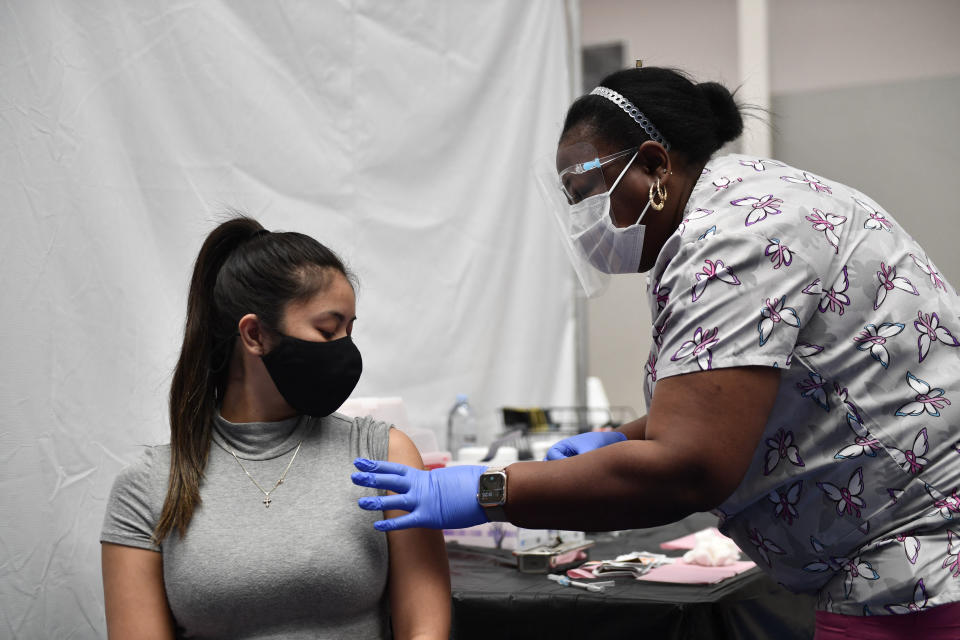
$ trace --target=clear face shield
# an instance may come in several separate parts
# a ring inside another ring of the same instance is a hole
[[[609,275],[617,273],[637,273],[643,245],[644,226],[640,224],[643,213],[635,224],[622,228],[616,227],[611,216],[610,195],[636,158],[636,147],[601,157],[593,146],[585,142],[558,149],[556,156],[546,156],[536,161],[534,171],[540,191],[559,226],[566,251],[587,297],[599,296],[609,284]],[[607,175],[614,179],[608,187]],[[565,167],[558,171],[557,166]]]

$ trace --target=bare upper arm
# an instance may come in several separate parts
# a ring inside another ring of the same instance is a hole
[[[104,597],[108,636],[112,640],[138,639],[151,640],[165,640],[174,638],[174,628],[164,588],[162,554],[158,552],[108,543],[101,544]]]
[[[390,571],[389,582],[394,636],[399,639],[416,637],[433,638],[447,638],[449,634],[451,601],[449,571],[442,531],[426,529],[409,529],[387,532]],[[421,469],[423,465],[419,451],[407,435],[396,429],[390,429],[388,460]],[[405,512],[388,510],[383,513],[386,518],[397,517]]]
[[[624,434],[629,440],[644,440],[646,428],[647,417],[646,415],[620,426],[615,430]]]
[[[737,487],[745,475],[764,430],[775,401],[780,382],[780,372],[776,368],[751,366],[696,372],[658,380],[648,416],[645,435],[647,439],[661,442],[677,464],[688,470],[693,485],[699,488],[705,508],[712,508],[723,502]]]

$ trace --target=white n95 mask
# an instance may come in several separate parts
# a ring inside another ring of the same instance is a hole
[[[607,286],[610,274],[638,273],[642,254],[646,226],[641,223],[650,205],[649,200],[634,225],[621,228],[616,227],[611,216],[611,195],[637,156],[637,151],[633,149],[633,155],[610,188],[597,194],[594,186],[594,194],[570,204],[578,195],[562,182],[564,174],[576,173],[582,175],[592,172],[602,180],[602,165],[607,161],[625,155],[624,151],[605,158],[596,158],[561,171],[561,183],[558,188],[556,170],[547,164],[540,163],[537,171],[538,183],[560,226],[568,256],[588,297],[599,295]],[[598,181],[595,176],[592,185]]]

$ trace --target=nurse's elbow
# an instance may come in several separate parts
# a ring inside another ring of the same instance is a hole
[[[734,493],[742,480],[743,473],[731,473],[729,469],[719,468],[715,465],[698,461],[685,466],[683,488],[683,496],[681,500],[684,506],[684,510],[690,513],[707,512],[719,507]]]

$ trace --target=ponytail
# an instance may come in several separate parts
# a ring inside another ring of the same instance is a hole
[[[253,219],[242,217],[221,224],[206,239],[195,263],[188,296],[186,323],[182,348],[173,376],[169,398],[169,410],[171,434],[171,456],[168,490],[159,521],[154,532],[154,539],[158,544],[177,528],[183,536],[196,508],[200,503],[199,487],[206,465],[210,447],[212,425],[218,397],[222,395],[227,377],[227,367],[222,365],[230,356],[232,344],[229,333],[218,329],[215,291],[218,274],[230,255],[237,247],[261,234],[263,227]],[[213,362],[215,357],[222,358],[220,363]]]

